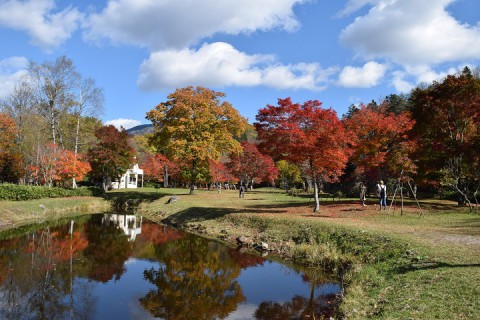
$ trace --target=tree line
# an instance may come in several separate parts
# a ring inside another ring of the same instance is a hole
[[[11,95],[1,101],[0,128],[0,181],[19,183],[75,186],[77,181],[87,179],[106,182],[107,177],[119,177],[136,161],[144,168],[146,181],[166,186],[185,185],[193,191],[201,183],[225,187],[240,183],[250,186],[261,183],[275,184],[286,188],[299,187],[313,190],[315,197],[315,211],[319,209],[318,195],[320,191],[338,189],[347,194],[353,192],[360,181],[372,187],[379,180],[413,184],[420,190],[437,193],[446,187],[469,205],[478,205],[480,157],[480,79],[478,70],[472,71],[468,68],[427,85],[418,86],[408,94],[387,96],[383,101],[350,106],[346,114],[339,117],[333,108],[324,108],[318,100],[294,102],[289,98],[279,99],[275,105],[267,105],[259,110],[253,127],[225,98],[226,94],[202,87],[189,87],[178,89],[147,113],[146,118],[154,124],[153,133],[131,137],[125,131],[101,124],[97,117],[101,114],[103,94],[92,79],[82,79],[68,58],[61,57],[54,61],[41,64],[31,63],[25,80],[16,86]]]

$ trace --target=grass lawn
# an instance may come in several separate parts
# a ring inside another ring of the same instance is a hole
[[[24,201],[0,201],[0,230],[14,227],[18,225],[47,220],[68,215],[73,215],[88,212],[102,212],[110,209],[110,202],[101,198],[91,197],[70,197],[66,198],[53,198]]]
[[[308,266],[311,270],[336,269],[346,265],[350,266],[344,278],[347,285],[340,311],[349,319],[480,319],[480,214],[469,214],[467,208],[459,208],[451,201],[421,200],[421,213],[414,202],[406,201],[402,215],[398,206],[387,211],[378,211],[373,198],[367,207],[359,206],[357,199],[342,199],[322,198],[320,213],[313,213],[313,201],[310,195],[289,196],[279,190],[267,189],[248,191],[244,199],[240,199],[237,191],[214,191],[198,190],[195,195],[189,195],[186,189],[145,189],[107,192],[106,201],[99,198],[71,198],[38,200],[22,202],[0,202],[0,227],[37,219],[65,215],[80,209],[105,208],[105,204],[112,203],[120,208],[129,208],[155,221],[163,221],[205,236],[234,244],[237,236],[244,235],[254,243],[267,242],[278,258],[292,260]],[[172,203],[166,203],[172,195],[176,195],[178,200]]]

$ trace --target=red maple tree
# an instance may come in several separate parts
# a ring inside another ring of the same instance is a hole
[[[384,179],[384,175],[388,173],[400,174],[400,172],[411,173],[415,172],[416,167],[410,156],[415,146],[414,142],[409,139],[408,135],[415,122],[411,119],[409,114],[405,112],[397,114],[387,112],[388,108],[387,102],[379,106],[371,107],[362,104],[350,117],[343,119],[348,132],[352,153],[349,160],[356,165],[359,174],[364,174],[371,179]]]
[[[247,141],[241,142],[242,148],[242,152],[239,154],[232,154],[226,165],[233,176],[234,176],[244,184],[253,187],[253,183],[266,182],[272,183],[278,175],[278,169],[270,156],[262,154],[258,149],[256,145]]]
[[[236,179],[234,177],[228,169],[224,161],[220,160],[221,161],[210,160],[209,170],[212,183],[213,182],[217,183],[228,182],[232,182]]]
[[[268,105],[257,113],[255,126],[260,140],[260,149],[268,153],[277,160],[284,159],[299,164],[307,164],[314,185],[315,205],[315,211],[319,211],[318,186],[320,181],[336,181],[340,175],[348,158],[348,149],[345,143],[346,139],[345,130],[342,123],[338,118],[336,113],[332,108],[326,109],[321,108],[321,103],[317,100],[311,100],[301,104],[292,102],[290,98],[278,99],[278,106]]]

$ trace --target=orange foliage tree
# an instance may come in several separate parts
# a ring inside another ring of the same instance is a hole
[[[17,134],[17,128],[13,119],[5,113],[0,113],[0,182],[16,182],[21,172],[21,166],[22,162],[20,153],[15,143]]]
[[[341,173],[348,158],[348,150],[345,144],[346,139],[345,130],[335,111],[331,108],[327,109],[321,108],[321,103],[317,100],[311,100],[301,104],[292,102],[290,98],[278,99],[278,106],[268,105],[257,113],[255,126],[260,140],[260,149],[278,160],[283,159],[299,164],[307,164],[314,185],[315,207],[314,211],[319,211],[318,187],[320,182],[325,181],[332,182],[337,180]]]
[[[170,160],[166,157],[159,153],[154,154],[150,154],[145,156],[140,165],[144,168],[145,180],[159,183],[163,182],[165,188],[171,184],[172,180],[178,179],[178,177],[180,170],[179,164],[175,162]]]
[[[147,113],[147,119],[151,120],[155,128],[154,136],[152,140],[156,148],[173,161],[181,161],[187,164],[184,171],[188,173],[190,180],[191,193],[193,193],[197,182],[201,177],[202,172],[208,171],[209,160],[218,160],[222,154],[240,150],[239,142],[234,137],[239,136],[244,130],[246,121],[230,103],[220,100],[226,95],[203,87],[185,87],[176,91],[168,96],[168,100],[159,104],[152,110]]]
[[[64,149],[54,143],[50,143],[37,150],[37,161],[30,169],[33,173],[34,178],[40,183],[51,186],[54,183],[65,183],[69,180],[72,180],[74,177],[79,180],[83,179],[86,174],[91,170],[89,163],[82,161],[82,157],[79,155],[76,157],[74,152],[69,150]]]
[[[144,175],[146,181],[158,182],[159,183],[165,180],[165,166],[167,165],[168,159],[160,153],[155,154],[150,154],[145,156],[145,158],[141,161],[141,165],[144,169]]]
[[[210,163],[209,167],[209,171],[211,179],[211,181],[216,183],[218,184],[224,182],[233,182],[234,178],[226,166],[224,162],[211,160]]]
[[[270,156],[264,155],[258,150],[257,146],[245,140],[242,144],[242,154],[231,154],[229,163],[227,161],[227,166],[232,174],[240,180],[246,186],[250,185],[253,189],[253,183],[266,182],[272,183],[278,177],[278,169]]]
[[[349,141],[352,151],[350,161],[355,164],[360,175],[364,174],[371,179],[384,179],[387,173],[399,175],[402,171],[405,173],[414,173],[416,168],[411,156],[415,146],[414,142],[409,139],[408,135],[415,122],[410,117],[408,113],[404,112],[397,115],[393,113],[387,113],[388,105],[384,103],[379,106],[368,106],[362,105],[347,118],[343,119],[349,135]]]

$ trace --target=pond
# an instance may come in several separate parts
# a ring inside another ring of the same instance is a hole
[[[330,276],[289,267],[251,253],[246,253],[200,237],[163,226],[134,215],[114,214],[99,214],[27,226],[0,233],[0,319],[275,319],[317,319],[330,316],[334,310],[341,292],[341,285]]]

